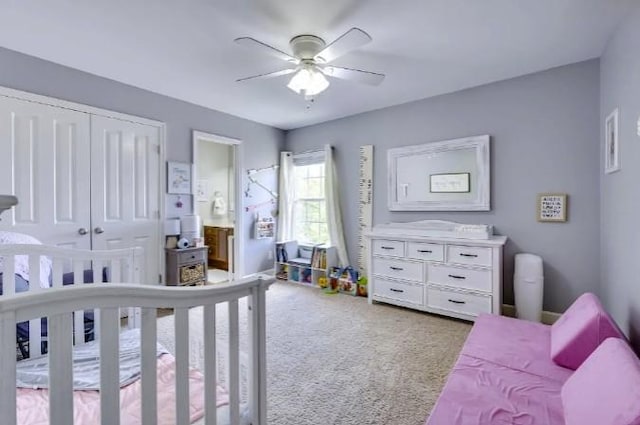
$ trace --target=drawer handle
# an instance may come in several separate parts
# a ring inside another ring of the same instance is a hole
[[[467,304],[465,303],[467,302],[463,301],[456,300],[450,299],[447,300],[451,303],[458,304]]]
[[[454,275],[450,274],[448,275],[450,278],[463,280],[467,278],[464,276]]]
[[[393,289],[395,288],[390,288],[390,291],[398,293],[403,293],[404,291],[405,290]]]
[[[401,271],[405,269],[398,267],[390,266],[390,269],[396,271]]]
[[[394,250],[395,248],[396,247],[382,246],[381,245],[381,249],[390,250]]]
[[[431,253],[434,251],[430,250],[418,250],[419,253]]]
[[[476,258],[479,256],[476,254],[472,254],[461,253],[458,255],[465,257]]]

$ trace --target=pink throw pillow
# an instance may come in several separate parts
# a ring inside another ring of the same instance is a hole
[[[640,361],[626,342],[617,338],[610,338],[605,341],[594,351],[565,383],[561,390],[561,397],[566,425],[640,425]]]
[[[551,359],[558,365],[574,370],[578,368],[584,361],[606,338],[613,337],[627,340],[608,313],[603,308],[598,298],[593,293],[585,293],[576,300],[551,328],[551,347],[550,351]]]

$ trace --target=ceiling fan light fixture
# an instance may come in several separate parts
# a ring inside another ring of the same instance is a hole
[[[318,94],[325,90],[330,85],[324,74],[314,67],[303,67],[294,74],[287,86],[290,89],[298,94],[303,94],[306,96],[313,96]]]

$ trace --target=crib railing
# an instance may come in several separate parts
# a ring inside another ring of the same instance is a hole
[[[118,425],[120,406],[118,339],[120,328],[119,308],[141,308],[141,382],[142,424],[147,425],[157,424],[157,308],[173,308],[175,313],[176,414],[175,423],[181,425],[189,424],[189,319],[188,308],[203,305],[205,401],[205,424],[216,424],[216,360],[215,309],[217,304],[229,303],[229,377],[228,382],[230,423],[235,425],[240,422],[239,332],[238,300],[248,296],[250,358],[249,407],[252,425],[266,425],[265,310],[265,292],[273,279],[260,277],[245,279],[216,287],[188,288],[165,287],[134,284],[76,285],[42,291],[33,291],[0,298],[0,415],[3,424],[16,425],[16,355],[15,351],[16,323],[44,316],[49,319],[49,407],[50,423],[54,425],[70,425],[74,423],[73,410],[72,312],[86,308],[93,308],[100,317],[100,413],[102,425]]]
[[[63,287],[63,277],[65,273],[73,273],[73,281],[67,285],[77,285],[85,283],[121,282],[144,282],[143,268],[143,249],[139,247],[104,251],[79,250],[41,245],[0,245],[0,258],[2,258],[3,273],[2,296],[13,296],[16,292],[16,258],[26,257],[29,265],[29,284],[25,291],[33,293]],[[46,353],[42,338],[41,317],[34,317],[29,322],[29,358],[40,357]],[[75,344],[85,343],[85,305],[73,314]],[[51,261],[51,271],[50,288],[42,288],[40,262],[43,257]],[[140,310],[131,309],[122,312],[127,318],[127,326],[131,328],[140,326]],[[94,315],[93,335],[96,340],[100,334],[99,316]],[[85,282],[85,273],[90,270],[91,277]]]

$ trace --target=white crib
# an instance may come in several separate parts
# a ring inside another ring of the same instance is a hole
[[[29,320],[30,352],[40,345],[40,317],[48,317],[49,395],[49,420],[52,425],[73,425],[73,383],[72,342],[84,343],[84,310],[94,309],[94,333],[99,341],[100,361],[100,416],[102,425],[118,425],[120,408],[119,363],[119,335],[121,328],[121,309],[128,309],[128,326],[141,328],[141,411],[142,425],[157,424],[157,308],[173,308],[175,317],[175,424],[189,424],[189,307],[203,306],[204,348],[204,420],[207,425],[216,424],[216,304],[228,303],[229,339],[228,369],[229,419],[232,425],[240,423],[240,360],[239,300],[248,296],[249,391],[248,395],[249,417],[252,425],[266,425],[265,312],[265,293],[273,279],[266,277],[249,278],[216,287],[186,288],[167,287],[114,282],[139,279],[141,253],[139,249],[107,251],[81,251],[34,245],[0,246],[0,257],[4,258],[3,279],[3,294],[0,298],[0,415],[3,424],[12,425],[17,424],[16,403],[16,323]],[[29,291],[15,294],[14,260],[17,255],[29,255]],[[39,282],[39,263],[41,255],[52,259],[53,280],[50,288],[42,288],[32,282]],[[92,268],[94,282],[102,282],[103,267],[109,267],[110,282],[81,285],[86,267]],[[65,270],[74,270],[74,284],[62,287],[62,277]],[[36,351],[34,355],[46,355]]]

